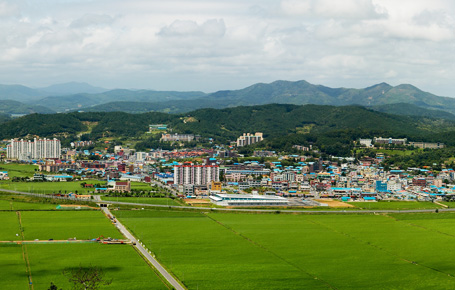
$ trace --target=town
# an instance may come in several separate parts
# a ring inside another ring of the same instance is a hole
[[[239,148],[264,141],[262,132],[246,133],[226,145],[214,145],[208,148],[197,147],[188,148],[184,145],[200,137],[187,134],[170,133],[166,124],[152,124],[149,131],[159,133],[163,143],[177,143],[181,145],[181,149],[167,150],[152,147],[147,153],[121,146],[113,146],[113,150],[89,150],[85,148],[95,145],[93,141],[71,141],[71,148],[62,148],[59,139],[36,139],[30,140],[16,139],[6,140],[2,158],[6,164],[11,163],[32,164],[36,166],[36,173],[27,179],[10,178],[7,170],[0,171],[0,179],[12,182],[61,182],[84,181],[85,193],[59,191],[51,193],[60,196],[64,195],[80,199],[90,199],[92,195],[138,196],[131,183],[147,183],[151,186],[159,185],[177,198],[190,205],[244,206],[253,207],[326,207],[344,202],[409,201],[451,201],[455,195],[455,171],[451,167],[435,170],[430,166],[386,169],[382,164],[389,156],[378,151],[373,158],[366,155],[359,158],[330,156],[326,158],[316,157],[317,149],[296,144],[292,147],[301,154],[280,154],[274,151],[256,150],[249,157],[238,153]],[[405,139],[377,138],[352,140],[364,149],[386,146],[409,146],[427,150],[443,148],[445,144],[439,143],[409,142]]]

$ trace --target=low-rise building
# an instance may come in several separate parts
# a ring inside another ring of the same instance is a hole
[[[288,199],[278,196],[268,195],[261,195],[239,194],[215,194],[210,196],[211,202],[221,206],[288,206]]]

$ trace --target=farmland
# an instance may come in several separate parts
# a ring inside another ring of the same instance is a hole
[[[95,190],[92,188],[83,188],[81,185],[82,182],[89,183],[100,183],[96,180],[85,180],[83,181],[73,181],[65,182],[67,181],[59,182],[27,182],[23,181],[19,182],[3,181],[0,182],[0,189],[4,189],[20,191],[27,192],[48,194],[51,193],[56,193],[60,192],[63,193],[76,192],[80,194],[86,194]]]
[[[102,235],[106,237],[118,238],[122,238],[121,234],[112,226],[107,218],[99,211],[49,211],[45,212],[39,211],[23,211],[21,216],[25,239],[29,240],[38,239],[66,239],[75,237],[78,239],[92,239]]]
[[[10,178],[17,177],[32,177],[33,175],[39,168],[37,165],[26,164],[10,163],[2,163],[0,166],[0,171],[8,171],[8,174]]]
[[[162,205],[179,206],[180,204],[174,200],[170,198],[158,198],[138,197],[107,197],[103,196],[101,200],[110,201],[128,202],[131,203],[140,203],[156,205]]]
[[[381,201],[377,202],[349,202],[347,203],[361,209],[372,210],[401,210],[422,209],[438,209],[443,207],[435,203],[429,202],[405,201]]]
[[[453,289],[455,285],[455,267],[452,262],[455,258],[455,251],[449,247],[455,240],[454,230],[455,214],[451,213],[368,215],[308,215],[208,213],[157,211],[121,211],[116,214],[156,256],[190,289],[362,289]]]
[[[29,244],[25,245],[5,244],[0,244],[0,289],[29,289],[29,276],[26,271],[27,267],[26,257],[28,258],[34,289],[48,289],[51,281],[63,289],[71,289],[68,279],[62,275],[64,269],[80,267],[99,266],[104,270],[107,279],[112,279],[112,284],[105,289],[168,289],[157,274],[146,263],[130,245],[107,245],[95,243],[76,244],[60,243],[47,242],[43,244]],[[66,239],[70,237],[76,237],[80,239],[88,239],[102,235],[114,238],[122,238],[122,236],[100,211],[53,211],[21,211],[20,216],[25,240]],[[19,221],[19,215],[14,211],[0,211],[0,218],[2,222],[0,226],[0,241],[21,240]]]
[[[62,271],[66,268],[82,266],[98,266],[103,268],[107,279],[112,279],[112,284],[103,288],[105,289],[116,289],[120,290],[127,289],[167,289],[150,267],[144,262],[131,246],[127,245],[117,245],[117,246],[97,244],[53,244],[51,245],[27,245],[32,275],[35,287],[35,289],[47,289],[51,281],[64,289],[70,289],[70,285],[66,277],[62,276]]]

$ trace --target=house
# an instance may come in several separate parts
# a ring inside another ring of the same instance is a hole
[[[114,186],[114,187],[109,189],[109,191],[122,192],[130,192],[131,190],[131,186],[130,181],[115,181]]]

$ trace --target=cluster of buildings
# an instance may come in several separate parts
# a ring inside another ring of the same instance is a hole
[[[395,144],[396,145],[402,145],[413,146],[418,148],[427,149],[438,149],[443,148],[446,146],[442,143],[438,143],[420,142],[410,142],[405,138],[401,139],[389,138],[375,137],[372,139],[359,139],[359,144],[364,146],[367,147],[374,147],[374,144],[387,145]]]
[[[59,173],[54,175],[35,175],[34,180],[66,181],[76,176],[83,178],[96,178],[107,181],[107,186],[96,190],[127,192],[131,190],[130,182],[150,182],[158,180],[180,192],[184,196],[210,196],[211,201],[219,205],[232,206],[246,205],[255,206],[288,205],[289,200],[285,198],[292,196],[302,198],[338,198],[344,200],[375,200],[379,199],[428,200],[441,198],[455,193],[447,184],[455,180],[455,171],[451,169],[444,170],[436,175],[428,169],[413,168],[408,171],[398,170],[385,171],[380,165],[385,156],[378,154],[375,158],[365,157],[355,163],[355,158],[332,158],[328,161],[304,155],[314,148],[299,145],[293,146],[302,155],[280,155],[273,151],[255,151],[253,155],[257,157],[273,157],[275,161],[262,162],[256,161],[234,162],[229,157],[237,157],[237,153],[234,149],[214,146],[210,149],[199,148],[171,150],[151,150],[147,152],[141,152],[115,145],[114,153],[84,150],[90,141],[72,142],[72,149],[62,149],[58,139],[35,139],[30,141],[12,139],[6,148],[8,159],[32,162],[39,165],[40,171]],[[423,148],[441,148],[439,143],[409,142],[405,139],[379,138],[371,139],[360,139],[359,143],[368,147],[374,144],[391,144],[410,145]],[[237,139],[235,146],[242,147],[263,141],[263,134],[257,131],[255,134],[245,133]],[[195,136],[190,134],[170,134],[160,132],[162,141],[171,142],[189,142],[195,140]],[[165,131],[168,127],[164,124],[150,125],[150,132]],[[0,179],[8,179],[8,172],[0,172]],[[94,156],[100,158],[75,158]],[[235,196],[227,193],[237,193]]]
[[[162,134],[160,141],[167,142],[190,142],[194,140],[195,140],[195,136],[192,134],[180,134],[177,133],[173,134]]]
[[[263,133],[259,132],[254,133],[256,134],[245,133],[237,139],[236,143],[237,147],[241,147],[249,145],[263,141]]]
[[[60,140],[56,139],[57,138],[51,139],[40,139],[34,138],[33,141],[29,140],[19,140],[11,139],[9,144],[7,146],[7,158],[12,159],[23,161],[29,161],[35,159],[47,159],[51,158],[56,159],[60,158],[61,154],[61,145]]]

